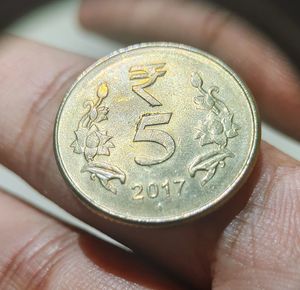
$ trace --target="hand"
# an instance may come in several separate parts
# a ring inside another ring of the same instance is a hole
[[[158,267],[156,271],[139,257],[144,256],[182,279],[185,283],[201,289],[209,288],[211,284],[216,289],[265,289],[299,288],[300,230],[300,164],[269,145],[263,143],[258,162],[252,175],[240,191],[220,210],[202,219],[176,227],[160,229],[141,229],[112,223],[98,217],[88,210],[76,199],[59,174],[52,150],[52,135],[55,115],[64,93],[80,72],[93,61],[88,59],[23,40],[3,36],[0,44],[0,102],[1,106],[0,125],[0,162],[13,170],[43,194],[77,217],[108,234],[131,248],[139,255],[126,253],[56,221],[5,194],[0,194],[0,243],[1,247],[0,266],[0,289],[8,289],[16,284],[20,288],[38,289],[53,288],[59,284],[59,289],[94,289],[147,287],[157,289],[179,289],[185,287]],[[299,77],[292,65],[275,46],[240,20],[221,11],[215,11],[208,6],[187,1],[162,0],[152,1],[90,1],[83,2],[81,17],[83,24],[100,32],[131,37],[170,40],[189,44],[206,49],[221,58],[230,65],[246,80],[258,102],[264,119],[299,140],[300,124],[298,115],[300,110],[299,88]]]

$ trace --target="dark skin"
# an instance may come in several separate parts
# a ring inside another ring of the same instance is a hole
[[[44,195],[75,216],[120,241],[135,251],[129,254],[67,226],[4,193],[0,193],[0,289],[40,289],[51,289],[58,285],[60,289],[139,289],[143,287],[153,289],[284,289],[300,289],[300,163],[271,146],[263,142],[256,166],[248,181],[226,205],[206,217],[180,226],[160,229],[141,229],[113,223],[97,216],[84,207],[73,195],[59,173],[54,157],[52,145],[52,135],[55,116],[63,95],[79,73],[94,60],[24,40],[3,36],[0,45],[0,102],[1,106],[0,123],[0,162],[18,174]],[[129,40],[169,40],[181,42],[205,49],[227,62],[246,82],[254,94],[264,120],[298,140],[300,139],[300,85],[298,73],[292,64],[278,48],[263,35],[233,15],[203,3],[189,1],[164,0],[148,1],[87,0],[82,3],[80,18],[84,26],[97,32]]]

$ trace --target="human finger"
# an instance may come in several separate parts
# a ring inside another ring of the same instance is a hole
[[[111,222],[100,217],[90,211],[77,200],[65,183],[59,172],[54,156],[52,145],[54,120],[60,103],[65,92],[72,82],[74,78],[90,60],[58,50],[27,41],[10,38],[2,39],[0,58],[2,81],[0,87],[0,104],[4,106],[0,118],[0,161],[21,176],[40,192],[74,215],[123,243],[135,251],[170,270],[194,285],[200,287],[209,286],[212,280],[211,264],[214,259],[218,241],[222,237],[223,231],[235,216],[246,204],[250,195],[261,188],[268,194],[271,187],[266,192],[267,185],[279,179],[277,175],[269,175],[277,165],[282,163],[283,169],[290,166],[296,166],[296,162],[276,150],[272,151],[263,148],[260,160],[254,172],[247,183],[232,200],[220,210],[202,219],[175,227],[165,228],[139,228]]]
[[[173,41],[187,44],[207,50],[223,60],[236,70],[249,86],[259,106],[263,119],[284,132],[300,141],[300,124],[299,120],[300,102],[299,92],[300,88],[299,74],[291,62],[270,40],[241,19],[222,9],[207,3],[198,1],[164,0],[151,1],[147,0],[138,1],[134,0],[119,1],[115,0],[84,0],[81,5],[80,14],[81,23],[87,28],[121,40],[127,40],[140,42],[145,40],[150,41]]]
[[[1,249],[0,260],[0,289],[132,289],[183,289],[179,284],[163,274],[157,269],[144,263],[140,258],[133,254],[120,249],[73,228],[65,225],[5,193],[0,190],[0,245]]]

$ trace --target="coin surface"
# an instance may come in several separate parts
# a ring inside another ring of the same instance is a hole
[[[85,71],[78,79],[66,95],[57,115],[55,131],[55,152],[61,172],[76,194],[86,205],[105,217],[124,222],[148,225],[173,223],[208,213],[224,203],[245,181],[254,165],[260,139],[260,124],[255,104],[249,91],[235,73],[218,59],[199,50],[183,45],[168,43],[145,43],[120,50],[97,62]]]

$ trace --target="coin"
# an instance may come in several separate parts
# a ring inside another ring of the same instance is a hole
[[[211,55],[188,46],[170,43],[146,43],[132,46],[113,53],[109,56],[100,60],[86,70],[77,80],[66,95],[60,107],[56,121],[54,146],[59,167],[64,177],[79,198],[93,210],[104,217],[127,223],[146,225],[166,225],[205,215],[220,206],[236,192],[246,180],[254,165],[260,141],[260,122],[254,101],[249,91],[236,74],[226,65]]]

